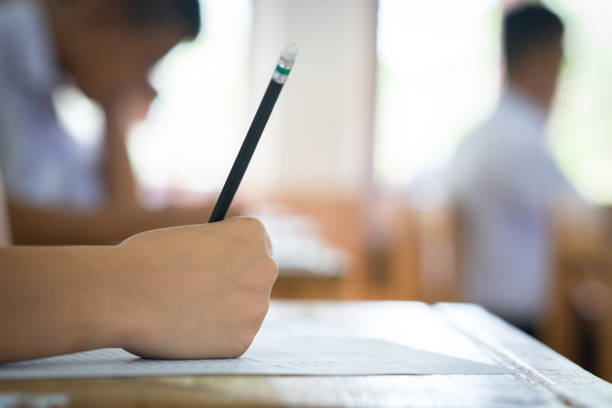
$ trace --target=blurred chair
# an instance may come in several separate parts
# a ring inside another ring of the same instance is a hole
[[[369,281],[371,257],[370,228],[368,206],[364,197],[358,195],[326,194],[307,195],[295,193],[295,194],[272,195],[261,199],[264,207],[273,207],[276,214],[289,214],[303,220],[309,220],[309,225],[305,235],[303,230],[290,239],[285,234],[275,246],[286,253],[277,261],[280,271],[279,278],[272,293],[273,297],[312,299],[363,299],[373,297]],[[275,231],[269,231],[273,242]],[[263,223],[267,224],[264,216]]]
[[[442,301],[456,301],[459,296],[457,289],[457,253],[455,244],[456,226],[455,212],[452,206],[445,204],[425,209],[419,209],[408,202],[403,202],[394,212],[394,218],[391,226],[389,244],[389,259],[388,263],[389,287],[388,295],[397,299],[406,299],[419,300],[431,303]]]
[[[568,210],[559,211],[554,218],[555,248],[556,256],[550,318],[542,334],[543,340],[557,351],[608,381],[612,381],[612,215],[612,207],[586,212],[579,212]]]
[[[418,221],[414,209],[406,203],[397,203],[389,209],[390,220],[388,232],[387,247],[387,265],[384,282],[381,289],[381,297],[391,299],[422,300],[421,279],[419,271],[419,244]]]

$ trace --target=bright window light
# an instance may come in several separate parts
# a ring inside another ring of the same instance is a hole
[[[490,0],[453,1],[435,0],[416,2],[397,0],[381,0],[379,6],[377,47],[378,59],[377,92],[374,156],[374,170],[377,181],[388,187],[404,188],[420,173],[439,168],[449,159],[458,141],[490,111],[498,95],[500,79],[499,53],[500,49],[500,9],[496,1]]]
[[[566,62],[563,70],[556,104],[551,123],[552,145],[562,167],[584,197],[596,203],[605,204],[612,204],[612,25],[609,20],[612,15],[612,2],[608,0],[547,0],[546,4],[560,14],[566,24]]]
[[[244,134],[244,119],[249,97],[248,76],[248,60],[250,44],[251,10],[251,0],[236,0],[229,2],[222,0],[203,1],[203,33],[193,42],[179,45],[161,62],[152,75],[152,83],[159,93],[146,120],[131,130],[128,146],[133,165],[140,181],[145,187],[160,190],[186,190],[196,192],[207,192],[219,189],[226,177]]]
[[[501,11],[500,2],[492,0],[407,2],[399,0],[380,0],[379,12],[377,98],[374,156],[374,170],[377,181],[387,187],[405,188],[418,176],[431,170],[442,169],[452,154],[458,142],[493,109],[498,95],[501,75],[500,55]],[[545,4],[561,15],[566,25],[566,58],[550,128],[552,149],[562,168],[585,198],[598,203],[612,203],[612,52],[612,24],[608,23],[612,12],[612,3],[608,0],[545,0]]]

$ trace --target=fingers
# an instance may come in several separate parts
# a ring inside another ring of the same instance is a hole
[[[278,274],[278,269],[271,257],[272,249],[269,237],[260,221],[254,218],[236,217],[217,223],[176,227],[151,231],[137,235],[121,244],[126,257],[139,263],[130,269],[136,272],[126,275],[130,287],[136,289],[126,291],[134,316],[130,321],[143,322],[139,334],[124,341],[127,346],[143,355],[182,357],[219,357],[238,356],[245,352],[260,326],[268,310],[271,291]],[[198,339],[190,342],[184,339]]]

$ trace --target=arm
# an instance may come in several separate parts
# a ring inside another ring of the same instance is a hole
[[[92,213],[79,212],[58,208],[52,208],[46,209],[32,206],[13,200],[9,200],[8,207],[14,243],[20,245],[36,245],[101,244],[116,243],[134,234],[151,229],[198,223],[207,220],[212,210],[213,204],[203,205],[196,207],[169,208],[158,211],[148,211],[140,207],[131,207],[115,209],[108,207]]]
[[[129,122],[120,119],[119,115],[113,113],[114,109],[105,109],[106,113],[106,129],[105,142],[103,147],[102,166],[102,179],[106,188],[107,200],[110,207],[115,208],[137,208],[139,205],[136,193],[136,181],[129,157],[126,144],[126,130]]]
[[[114,303],[115,296],[109,296],[114,272],[121,267],[116,256],[116,248],[111,247],[49,248],[9,248],[0,248],[0,260],[2,267],[0,280],[0,361],[12,361],[110,346],[119,341],[120,334],[118,329],[122,324],[115,326],[111,324],[113,316],[112,308],[122,306]]]
[[[15,361],[104,347],[123,347],[138,355],[159,358],[191,358],[234,357],[243,353],[251,342],[267,311],[271,287],[276,277],[276,267],[270,256],[269,240],[261,224],[251,219],[238,218],[218,223],[149,231],[132,237],[117,246],[99,247],[28,248],[20,247],[0,248],[0,362]]]
[[[126,148],[121,122],[115,115],[107,113],[107,132],[103,164],[103,177],[108,193],[107,202],[101,209],[91,212],[80,212],[66,208],[41,207],[14,199],[9,201],[9,212],[14,243],[21,245],[100,244],[116,243],[136,233],[152,229],[191,224],[198,224],[207,220],[211,214],[214,204],[212,200],[199,205],[167,208],[157,211],[146,210],[137,201],[135,191],[135,183]],[[235,215],[238,213],[235,204],[229,212]]]

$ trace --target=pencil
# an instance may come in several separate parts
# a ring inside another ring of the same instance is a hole
[[[220,221],[224,219],[248,166],[279,95],[295,61],[297,53],[297,49],[295,45],[289,45],[283,51],[267,88],[249,129],[219,196],[209,220],[209,223]]]

